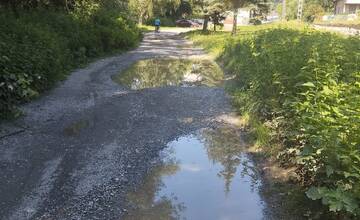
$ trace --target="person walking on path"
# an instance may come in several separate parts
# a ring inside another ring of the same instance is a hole
[[[155,22],[155,32],[159,32],[161,22],[159,18],[156,18],[154,24]]]

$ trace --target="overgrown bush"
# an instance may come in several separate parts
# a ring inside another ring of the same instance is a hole
[[[325,10],[324,9],[321,5],[317,4],[307,4],[305,8],[303,14],[304,20],[307,22],[313,22],[316,20],[314,19],[319,19],[325,14]]]
[[[252,132],[257,138],[256,144],[262,148],[267,154],[275,157],[282,166],[295,166],[299,182],[307,189],[307,196],[312,199],[319,199],[333,211],[344,217],[344,212],[353,215],[354,220],[359,216],[360,194],[360,84],[360,39],[356,37],[345,37],[324,32],[317,32],[299,23],[284,23],[245,27],[241,27],[238,36],[233,37],[226,33],[212,33],[192,32],[187,35],[195,42],[216,56],[226,69],[227,73],[236,75],[235,81],[227,84],[227,89],[233,96],[234,105],[248,121]]]
[[[236,74],[237,82],[237,88],[234,93],[241,112],[251,114],[262,122],[271,132],[271,142],[281,143],[282,149],[278,154],[279,160],[286,158],[287,163],[297,167],[297,173],[304,186],[308,187],[307,196],[312,199],[322,199],[323,204],[328,205],[331,211],[343,211],[356,215],[360,215],[360,47],[360,38],[347,38],[333,34],[313,31],[309,29],[302,30],[278,29],[274,29],[261,32],[255,35],[238,37],[228,41],[221,58],[228,71]],[[271,144],[265,147],[271,148]]]
[[[140,33],[134,23],[124,16],[110,11],[106,11],[99,9],[90,16],[84,17],[75,14],[48,10],[35,10],[17,12],[21,15],[16,17],[13,13],[3,9],[0,14],[0,118],[8,117],[16,112],[16,105],[28,100],[54,85],[57,81],[63,79],[70,70],[72,68],[76,67],[94,57],[116,50],[125,50],[136,45],[140,37]]]

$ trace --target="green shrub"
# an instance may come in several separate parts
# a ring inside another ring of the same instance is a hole
[[[237,103],[242,103],[241,112],[249,112],[259,119],[273,131],[273,140],[283,143],[283,150],[279,152],[279,157],[292,157],[301,181],[305,186],[309,187],[308,196],[313,199],[322,199],[323,203],[329,206],[331,211],[345,211],[356,215],[360,214],[360,83],[360,38],[347,38],[331,34],[309,30],[272,29],[250,36],[242,36],[228,41],[221,58],[229,72],[235,73],[237,78],[237,86],[236,93]]]
[[[86,62],[91,58],[117,50],[125,50],[135,46],[140,38],[140,33],[135,24],[130,20],[124,16],[111,11],[105,11],[100,9],[89,17],[82,18],[73,14],[69,14],[48,10],[43,10],[21,11],[21,16],[17,18],[12,13],[1,9],[0,21],[0,118],[8,117],[16,111],[16,105],[22,102],[27,101],[52,86],[58,81],[65,78],[66,74],[73,68],[78,66]]]
[[[66,51],[62,49],[61,40],[47,28],[34,25],[27,24],[21,21],[15,21],[8,18],[1,17],[0,26],[0,72],[0,101],[1,103],[0,112],[7,115],[16,108],[13,106],[22,100],[25,101],[35,96],[59,79],[64,70],[63,68],[66,64]],[[2,22],[7,18],[11,21]]]
[[[351,214],[355,219],[360,213],[360,92],[360,39],[356,37],[345,37],[324,32],[318,32],[298,23],[284,23],[245,27],[241,27],[238,36],[232,37],[224,33],[210,33],[192,32],[187,34],[193,41],[214,54],[224,66],[227,72],[236,76],[235,82],[228,83],[228,91],[232,94],[234,106],[247,118],[258,143],[266,153],[277,157],[279,163],[285,166],[295,166],[300,181],[306,189],[308,198],[313,199],[321,199],[322,203],[328,206],[331,211]]]
[[[324,9],[321,5],[312,3],[314,4],[306,4],[306,6],[303,13],[304,20],[307,22],[313,22],[316,20],[314,19],[319,19],[325,14],[325,10]]]

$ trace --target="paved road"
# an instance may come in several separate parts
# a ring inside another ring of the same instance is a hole
[[[220,115],[230,112],[229,102],[222,88],[192,87],[172,87],[148,89],[137,91],[128,90],[116,84],[111,80],[111,76],[123,70],[137,60],[161,56],[166,57],[193,57],[205,55],[201,49],[194,48],[176,33],[165,32],[158,34],[148,33],[138,48],[125,54],[100,60],[83,69],[73,72],[66,81],[50,92],[39,99],[23,107],[26,116],[12,123],[0,125],[0,219],[10,220],[35,219],[120,219],[127,208],[123,198],[126,192],[141,181],[144,176],[159,159],[159,151],[165,147],[167,143],[182,135],[188,134],[206,126],[213,126],[217,123],[213,119]]]

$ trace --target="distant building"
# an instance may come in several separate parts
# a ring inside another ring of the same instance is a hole
[[[239,25],[245,25],[249,24],[250,16],[250,10],[244,9],[240,9],[238,10],[237,23]],[[227,14],[225,21],[224,19],[224,24],[227,25],[232,25],[234,17],[233,19],[233,17],[234,15],[232,11],[228,11]]]
[[[360,0],[337,0],[336,3],[336,14],[354,14],[358,11],[360,11]]]
[[[238,10],[237,23],[237,25],[241,26],[242,25],[248,25],[250,20],[252,17],[253,13],[251,9],[246,8],[242,8]],[[267,15],[265,19],[262,20],[262,23],[268,23],[273,22],[279,20],[279,17],[276,12],[271,12],[271,13]],[[225,17],[224,24],[225,26],[229,26],[233,24],[233,19],[234,19],[232,11],[228,11],[227,14],[226,19]]]

